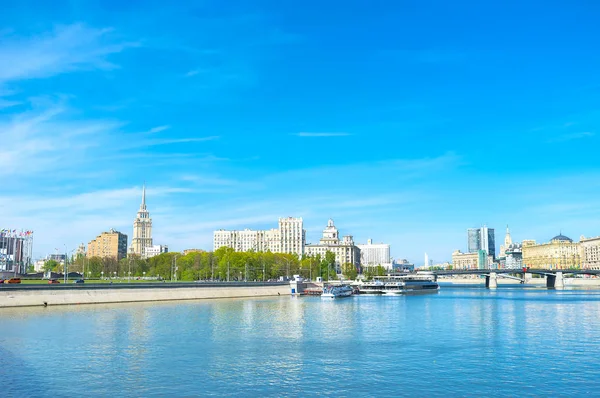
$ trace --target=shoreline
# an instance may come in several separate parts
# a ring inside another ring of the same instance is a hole
[[[95,286],[55,288],[41,287],[0,289],[0,308],[31,307],[42,307],[62,305],[100,304],[123,303],[213,299],[224,298],[245,298],[290,295],[290,284],[258,284],[256,285],[240,285],[204,286],[200,285],[178,286],[127,286],[101,287]]]
[[[450,278],[438,277],[437,282],[442,283],[461,285],[469,284],[476,285],[485,285],[485,277],[477,277],[469,278],[465,277],[455,278]],[[600,278],[564,278],[564,286],[596,286],[600,287]],[[546,286],[546,277],[541,278],[534,278],[528,279],[525,285],[532,286]],[[521,284],[519,280],[497,277],[497,285],[516,285]]]

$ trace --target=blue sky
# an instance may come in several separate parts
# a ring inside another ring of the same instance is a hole
[[[278,1],[117,2],[103,1],[23,1],[4,6],[0,19],[0,228],[35,230],[34,255],[41,256],[65,245],[70,249],[112,227],[131,235],[143,181],[148,183],[148,207],[154,222],[154,240],[175,250],[195,247],[211,249],[213,229],[272,228],[282,216],[304,216],[309,241],[316,241],[330,216],[345,235],[391,243],[393,256],[421,263],[425,251],[435,262],[449,260],[454,249],[466,249],[466,229],[484,224],[496,228],[499,242],[508,223],[515,239],[546,241],[560,231],[573,238],[600,235],[600,99],[599,4],[591,1],[541,2],[419,1],[305,1],[301,5]]]

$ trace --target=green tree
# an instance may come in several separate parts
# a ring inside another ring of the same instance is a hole
[[[342,267],[342,273],[345,277],[346,279],[355,280],[358,275],[357,269],[356,268],[354,264],[350,263],[345,263]]]
[[[44,271],[49,271],[53,272],[58,268],[59,264],[57,261],[53,260],[49,260],[44,263],[44,268],[43,266]]]

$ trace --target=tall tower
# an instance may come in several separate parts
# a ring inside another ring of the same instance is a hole
[[[512,240],[509,229],[508,225],[507,224],[506,233],[506,234],[504,242],[504,247],[505,249],[512,244]]]
[[[152,235],[152,221],[146,207],[146,192],[145,183],[144,183],[142,195],[142,201],[135,220],[133,224],[133,237],[129,252],[141,257],[145,257],[144,248],[153,246]]]

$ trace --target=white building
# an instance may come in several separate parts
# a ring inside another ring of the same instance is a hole
[[[377,244],[372,244],[372,239],[368,239],[367,244],[358,244],[357,246],[360,250],[360,257],[362,266],[376,266],[380,265],[388,269],[392,269],[392,263],[390,255],[390,245],[381,243]]]
[[[584,269],[600,270],[600,237],[586,238],[582,236],[580,240],[581,260],[581,267]]]
[[[324,229],[322,237],[318,244],[307,244],[305,247],[305,254],[310,255],[315,255],[319,254],[323,258],[328,250],[335,254],[337,273],[341,273],[341,266],[346,263],[351,263],[358,267],[361,259],[360,250],[354,243],[352,236],[344,236],[341,241],[339,238],[339,232],[335,226],[334,221],[330,219],[326,228]]]
[[[168,246],[164,245],[152,245],[154,246],[145,247],[144,250],[144,258],[150,258],[158,255],[163,253],[167,253],[168,251]]]
[[[213,249],[216,250],[222,247],[229,247],[239,252],[243,252],[252,250],[260,252],[270,251],[274,253],[285,253],[296,254],[301,257],[304,253],[305,239],[305,231],[303,228],[303,218],[296,218],[288,217],[279,219],[279,228],[268,230],[222,230],[214,231],[213,236]]]
[[[129,253],[142,257],[144,256],[145,248],[153,246],[152,233],[152,221],[146,207],[146,201],[145,203],[146,194],[145,183],[143,188],[141,205],[133,224],[133,238],[129,249]]]

